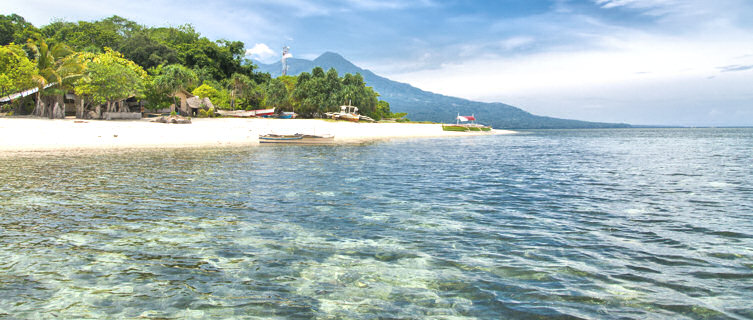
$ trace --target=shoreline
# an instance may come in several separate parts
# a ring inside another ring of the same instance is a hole
[[[453,137],[506,134],[517,133],[509,130],[493,130],[489,132],[459,132],[443,131],[440,124],[398,123],[365,123],[337,122],[320,119],[275,119],[253,118],[193,118],[191,124],[168,124],[151,122],[151,118],[117,121],[68,119],[0,118],[0,151],[54,151],[84,149],[120,149],[248,146],[259,145],[258,135],[271,133],[282,134],[304,133],[309,134],[331,134],[335,136],[335,144],[361,143],[391,139]]]

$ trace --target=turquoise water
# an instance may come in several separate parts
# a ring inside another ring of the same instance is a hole
[[[537,131],[517,135],[438,139],[400,140],[361,145],[325,146],[262,146],[249,148],[0,154],[0,318],[294,318],[305,319],[362,318],[448,319],[553,318],[644,319],[648,318],[753,319],[753,129],[633,129],[627,130]]]

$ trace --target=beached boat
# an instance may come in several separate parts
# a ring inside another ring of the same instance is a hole
[[[264,135],[259,135],[259,143],[274,143],[297,144],[329,144],[334,143],[334,135],[317,135],[299,134],[287,135],[269,134]]]
[[[297,114],[293,112],[281,112],[278,117],[278,118],[283,119],[293,119],[297,117]]]
[[[462,132],[477,131],[491,131],[492,128],[490,126],[486,126],[475,123],[476,119],[474,115],[468,116],[460,116],[459,113],[456,119],[456,124],[443,124],[442,127],[444,131],[458,131]]]
[[[358,108],[354,106],[346,105],[340,106],[340,112],[334,113],[331,114],[331,118],[335,120],[343,120],[355,122],[359,121],[360,117],[357,112],[358,112]]]
[[[275,108],[270,108],[272,109],[263,109],[253,110],[256,117],[268,117],[273,116],[275,112]]]
[[[273,116],[275,112],[275,107],[270,109],[246,110],[217,110],[216,112],[221,115],[227,117],[266,117]]]

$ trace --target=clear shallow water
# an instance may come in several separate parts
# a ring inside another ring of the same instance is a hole
[[[210,149],[42,154],[0,154],[0,318],[422,318],[447,319],[546,318],[644,318],[749,319],[753,317],[753,129],[539,131],[520,135],[395,141],[355,146],[263,146],[245,149]]]

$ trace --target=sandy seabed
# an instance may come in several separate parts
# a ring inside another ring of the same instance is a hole
[[[68,119],[55,120],[27,118],[0,118],[0,151],[23,151],[46,150],[127,148],[161,148],[248,145],[259,144],[259,134],[293,134],[298,133],[323,135],[328,134],[335,135],[335,143],[359,143],[386,139],[432,137],[455,137],[515,133],[507,130],[493,130],[489,132],[455,132],[443,131],[440,124],[392,123],[357,123],[328,121],[316,119],[262,119],[232,118],[192,119],[192,124],[168,124],[152,122],[148,119],[125,121],[84,120]]]

